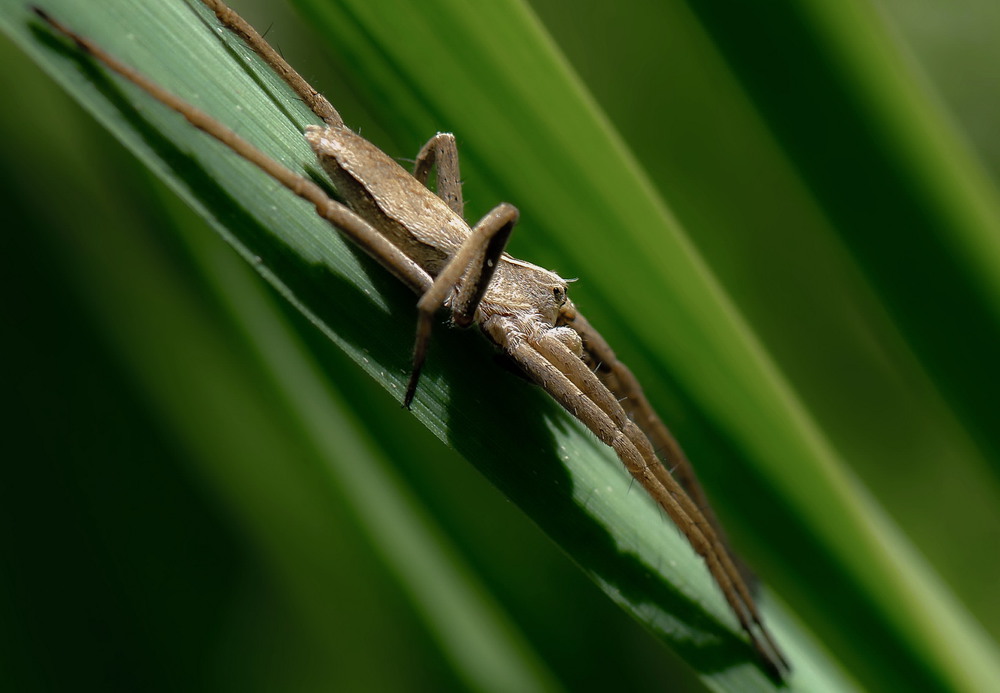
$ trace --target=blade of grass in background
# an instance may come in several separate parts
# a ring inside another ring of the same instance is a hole
[[[571,25],[558,21],[569,13],[561,2],[536,3],[548,25],[623,132],[704,255],[843,456],[930,557],[975,616],[996,636],[1000,622],[995,586],[1000,566],[989,549],[1000,532],[1000,494],[991,461],[952,409],[850,254],[810,187],[806,186],[771,129],[691,12],[672,3],[632,7],[628,13],[594,5],[589,12],[577,12]],[[814,129],[816,144],[835,152],[854,148],[859,137],[841,116],[844,106],[827,105],[802,121]],[[809,95],[788,83],[788,73],[819,74],[802,64],[807,57],[785,53],[785,60],[760,73],[795,108],[802,108]],[[929,32],[956,31],[966,49],[975,49],[974,36],[985,32],[984,23],[943,5],[935,10]],[[731,464],[712,454],[695,456],[712,490],[739,505],[744,494],[740,484],[726,484]],[[773,17],[762,14],[732,18],[732,28],[749,36],[745,48],[773,55],[784,39],[749,41]],[[979,59],[953,69],[949,88],[960,89],[972,79],[988,80],[990,62]],[[843,587],[819,567],[793,584],[837,595]],[[757,530],[756,537],[780,538],[787,530],[780,521],[769,530]],[[977,338],[977,323],[971,321],[955,340]],[[773,553],[797,556],[794,545],[771,544]],[[991,106],[989,90],[977,93],[983,108]],[[908,262],[909,249],[901,242],[898,262]],[[908,5],[916,13],[931,11],[926,5]],[[927,283],[937,283],[936,273],[927,271]],[[867,157],[860,156],[857,167],[867,166]],[[976,25],[971,35],[962,28]]]
[[[1000,140],[993,125],[1000,116],[1000,101],[995,96],[1000,88],[1000,75],[995,68],[998,48],[993,38],[1000,29],[1000,6],[988,0],[961,0],[946,4],[930,2],[898,2],[894,0],[880,0],[875,4],[892,23],[902,43],[908,46],[911,59],[922,69],[975,148],[976,152],[989,167],[995,179],[1000,171]]]
[[[899,3],[885,0],[878,3],[910,50],[910,59],[925,71],[948,111],[943,117],[952,117],[996,181],[1000,172],[1000,139],[994,126],[1000,111],[1000,72],[995,69],[1000,57],[994,37],[1000,30],[1000,5],[974,0],[938,5],[934,3]],[[925,546],[939,556],[946,575],[996,640],[1000,635],[1000,603],[995,586],[1000,577],[996,560],[974,549],[977,544],[987,545],[1000,535],[996,510],[1000,505],[1000,483],[997,479],[996,456],[979,464],[970,464],[968,457],[958,465],[938,463],[949,471],[936,474],[946,483],[928,484],[926,496],[932,497],[955,486],[953,479],[964,481],[962,473],[973,472],[967,482],[961,485],[962,497],[948,504],[948,513],[954,523],[985,538],[956,542],[953,533],[937,524],[936,529],[928,532]]]

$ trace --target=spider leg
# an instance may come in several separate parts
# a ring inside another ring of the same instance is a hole
[[[752,590],[756,585],[756,578],[746,563],[733,553],[720,523],[689,460],[678,442],[648,401],[638,381],[627,366],[621,362],[606,340],[568,301],[561,314],[561,322],[578,333],[582,339],[585,359],[595,367],[594,372],[607,389],[614,393],[629,416],[647,436],[664,463],[663,473],[674,477],[698,506],[729,551],[742,577]]]
[[[530,375],[565,408],[588,427],[603,442],[613,448],[625,467],[667,514],[702,558],[761,659],[777,678],[789,667],[763,623],[754,601],[722,542],[698,507],[662,466],[648,439],[628,417],[616,398],[569,347],[549,330],[536,339],[505,340],[503,335],[516,333],[511,324],[497,330],[494,325],[487,325],[491,335],[504,345]]]
[[[665,468],[656,455],[648,438],[629,417],[619,400],[581,360],[562,341],[555,338],[550,331],[534,344],[539,352],[597,405],[629,439],[642,454],[643,458],[659,484],[673,496],[690,521],[701,533],[717,555],[727,573],[733,573],[726,548],[720,541],[714,528],[697,505]],[[730,574],[730,579],[742,600],[747,603],[750,613],[756,617],[752,598],[738,574]]]
[[[450,133],[438,133],[425,144],[418,154],[414,165],[413,176],[426,187],[431,168],[436,166],[436,194],[459,216],[464,218],[464,204],[457,147],[454,135]]]
[[[202,0],[203,4],[214,12],[219,22],[236,35],[264,61],[274,72],[278,74],[303,102],[321,119],[330,127],[346,127],[338,112],[326,98],[316,90],[275,51],[254,28],[221,0]]]
[[[563,312],[565,324],[580,334],[588,360],[596,366],[596,375],[621,401],[623,407],[663,455],[665,464],[675,471],[673,475],[681,484],[718,531],[719,525],[709,504],[692,466],[678,443],[648,402],[637,379],[621,361],[601,334],[572,305],[569,311]]]
[[[34,7],[35,13],[57,31],[72,39],[82,50],[114,72],[143,90],[153,98],[183,116],[189,123],[217,140],[235,153],[253,164],[297,196],[311,203],[319,215],[337,228],[347,237],[418,294],[425,291],[433,284],[430,275],[370,224],[344,205],[330,198],[324,190],[310,180],[296,173],[269,157],[216,119],[164,89],[134,69],[118,60],[91,41],[79,35],[42,10]]]
[[[409,407],[414,396],[422,367],[425,360],[431,332],[433,316],[442,306],[457,286],[459,290],[450,303],[454,324],[465,328],[472,324],[476,310],[492,278],[504,249],[519,215],[518,210],[510,204],[501,203],[481,219],[418,301],[418,318],[411,376],[404,398],[404,406]]]

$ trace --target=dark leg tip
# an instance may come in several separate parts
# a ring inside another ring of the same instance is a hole
[[[419,370],[415,370],[411,375],[402,404],[403,408],[410,410],[416,391],[419,378]]]

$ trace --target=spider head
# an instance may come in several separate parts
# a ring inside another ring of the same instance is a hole
[[[554,325],[565,305],[569,304],[566,293],[567,282],[556,274],[537,266],[505,255],[503,261],[498,267],[484,301],[492,305],[488,308],[481,303],[480,307],[490,313],[499,313],[509,315],[517,315],[523,320],[530,320],[550,326]]]

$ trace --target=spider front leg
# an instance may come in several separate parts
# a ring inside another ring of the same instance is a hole
[[[648,439],[629,418],[615,397],[598,379],[575,352],[580,339],[568,328],[533,329],[512,318],[496,317],[485,321],[483,328],[517,360],[525,371],[566,409],[583,423],[603,442],[611,447],[629,472],[666,513],[703,559],[762,662],[775,678],[781,679],[789,667],[763,623],[750,592],[732,561],[727,550],[698,506],[663,468]]]
[[[666,467],[661,471],[674,477],[698,506],[722,541],[727,546],[744,581],[753,588],[756,582],[756,577],[747,565],[733,553],[720,523],[691,464],[679,443],[655,411],[646,397],[640,384],[629,368],[622,363],[604,338],[575,307],[572,302],[568,301],[562,307],[558,324],[567,326],[578,334],[582,342],[584,360],[606,388],[613,394],[629,416],[649,439]]]
[[[479,304],[489,285],[511,233],[519,215],[518,209],[508,203],[501,203],[482,218],[472,230],[418,302],[418,322],[413,357],[413,367],[403,403],[408,408],[412,402],[426,355],[433,322],[433,316],[458,286],[458,291],[451,298],[451,307],[453,322],[460,327],[467,327],[472,324]]]

